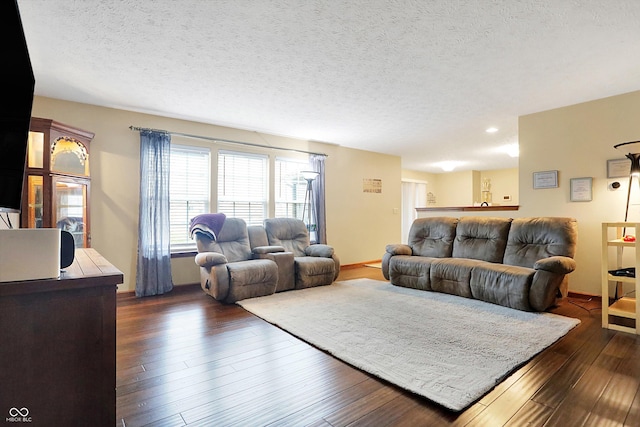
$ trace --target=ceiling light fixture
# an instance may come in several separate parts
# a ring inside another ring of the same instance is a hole
[[[504,153],[513,158],[515,158],[519,157],[519,146],[518,142],[513,142],[515,143],[510,143],[498,146],[493,150],[497,153]]]
[[[508,155],[513,158],[519,157],[519,147],[518,143],[512,143],[514,144],[510,144],[505,147],[505,150]]]
[[[490,127],[486,129],[486,132],[489,133],[494,133],[498,131],[498,128],[494,127]]]
[[[462,164],[461,162],[453,161],[445,161],[437,164],[437,166],[441,168],[444,172],[449,172],[453,171],[456,167]]]

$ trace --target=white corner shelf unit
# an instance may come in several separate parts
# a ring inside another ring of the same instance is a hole
[[[611,222],[602,224],[602,327],[627,333],[640,334],[638,318],[640,311],[640,301],[637,297],[640,291],[640,236],[636,233],[640,232],[640,223],[632,222]],[[635,267],[636,271],[635,277],[615,276],[608,272],[616,269]],[[629,243],[622,238],[626,235],[633,235],[639,238]],[[632,256],[628,254],[623,258],[625,247],[633,251]],[[610,296],[610,285],[613,281],[615,294]],[[612,254],[615,253],[615,261],[612,265]],[[631,265],[622,265],[625,260]],[[630,296],[623,294],[625,289]]]

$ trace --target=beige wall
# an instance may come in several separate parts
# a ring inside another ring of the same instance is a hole
[[[453,172],[437,174],[436,186],[437,190],[435,194],[436,198],[436,206],[444,207],[459,206],[468,206],[473,204],[474,196],[474,175],[475,171],[460,171],[458,172]]]
[[[32,116],[48,118],[94,132],[96,136],[91,144],[91,218],[92,246],[125,274],[125,282],[118,290],[129,291],[135,289],[135,272],[137,245],[139,176],[139,134],[128,129],[130,125],[153,128],[280,147],[328,153],[326,163],[327,242],[334,246],[343,264],[352,264],[381,258],[386,244],[400,240],[401,216],[393,210],[401,208],[401,194],[400,187],[401,169],[399,157],[345,148],[329,144],[315,143],[236,129],[161,117],[40,97],[35,97]],[[177,284],[198,282],[198,271],[191,257],[172,260],[174,281]],[[382,179],[382,194],[363,193],[363,179]],[[175,137],[173,142],[203,144],[201,141]],[[267,150],[272,156],[283,155],[281,150]],[[238,150],[239,146],[228,146],[224,148]]]
[[[623,221],[628,184],[627,179],[606,179],[606,160],[624,158],[624,154],[613,148],[616,143],[640,140],[640,91],[523,116],[519,120],[519,141],[520,149],[519,174],[520,216],[568,216],[577,218],[579,231],[576,260],[578,269],[570,275],[570,290],[600,295],[601,222]],[[593,200],[589,202],[570,202],[570,178],[593,177]],[[559,170],[559,188],[533,190],[532,177],[533,171]],[[640,206],[634,204],[630,212],[630,220],[640,220]],[[620,189],[611,192],[607,186],[614,181],[619,181],[622,185]]]
[[[505,205],[519,205],[519,173],[518,168],[511,168],[507,169],[481,171],[480,182],[486,178],[490,179],[491,183],[490,191],[492,196],[492,204]],[[510,196],[512,200],[505,200],[503,196]]]
[[[437,178],[437,174],[428,173],[428,172],[419,171],[403,169],[401,172],[401,179],[404,181],[420,182],[429,184],[433,184]]]
[[[419,171],[403,169],[401,172],[401,180],[404,182],[411,182],[424,183],[426,186],[426,190],[427,194],[431,193],[435,196],[437,193],[437,174],[428,173],[428,172]]]
[[[435,174],[425,172],[409,170],[402,170],[402,181],[410,181],[427,182],[427,191],[433,193],[436,197],[435,207],[471,206],[476,202],[481,202],[481,184],[483,179],[487,178],[491,180],[492,203],[503,205],[517,205],[519,199],[518,188],[519,174],[517,168],[495,170],[450,172]],[[506,195],[510,195],[513,200],[507,201],[502,198]]]

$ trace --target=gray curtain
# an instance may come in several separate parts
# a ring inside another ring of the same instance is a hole
[[[141,130],[140,135],[140,193],[139,212],[138,253],[135,294],[139,297],[162,294],[171,291],[173,287],[171,270],[170,243],[170,218],[169,195],[170,137],[169,133],[147,130]]]
[[[313,193],[311,198],[314,204],[314,208],[311,211],[315,213],[314,217],[317,229],[316,232],[317,243],[322,244],[327,244],[326,231],[325,191],[325,163],[326,155],[310,155],[310,163],[314,171],[318,172],[319,176],[314,180],[312,188]]]

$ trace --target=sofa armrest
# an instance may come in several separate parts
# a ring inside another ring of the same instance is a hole
[[[543,270],[559,274],[568,274],[575,270],[576,266],[575,260],[571,258],[563,256],[551,256],[553,257],[544,258],[539,260],[534,264],[533,268],[536,270]]]
[[[305,249],[305,254],[308,256],[320,257],[331,258],[334,253],[333,247],[323,244],[317,244],[309,246]]]
[[[195,263],[202,267],[212,267],[216,265],[224,264],[228,262],[227,257],[219,253],[213,252],[203,252],[199,253],[195,256]]]
[[[398,255],[412,255],[412,251],[411,247],[405,244],[390,244],[386,246],[386,251],[383,255],[382,260],[382,272],[385,279],[390,280],[389,269],[389,264],[392,257]]]
[[[386,246],[386,252],[390,254],[391,255],[412,255],[412,250],[410,246],[403,244],[391,244]]]
[[[282,248],[284,251],[270,252],[263,252],[265,251],[254,252],[253,257],[255,259],[267,259],[276,263],[278,270],[278,278],[276,288],[276,292],[294,289],[295,287],[295,271],[294,254],[291,252],[287,252],[281,247],[275,246],[275,248]],[[273,246],[265,247],[262,248],[273,248]]]
[[[285,251],[284,247],[280,246],[259,246],[252,249],[253,254],[263,254],[274,253],[285,252]]]

